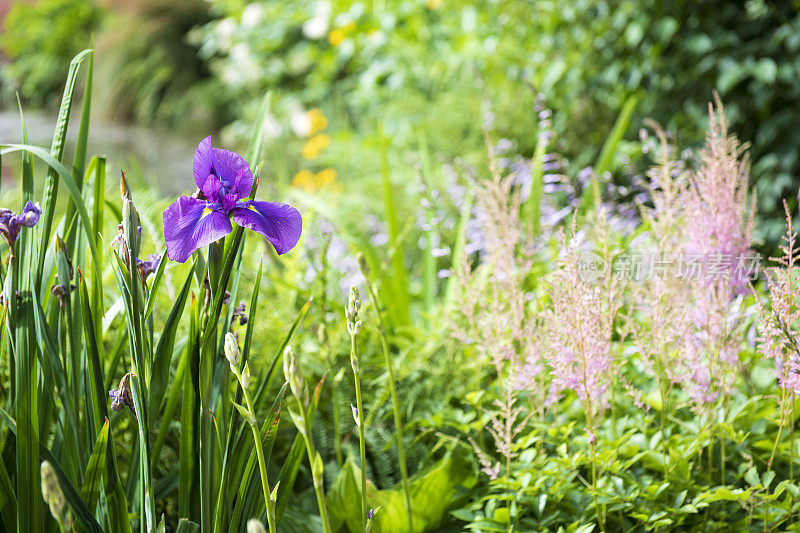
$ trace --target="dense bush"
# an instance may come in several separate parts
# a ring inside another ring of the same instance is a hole
[[[416,148],[422,131],[434,153],[463,156],[481,150],[482,111],[491,111],[497,122],[497,135],[516,140],[519,154],[532,155],[537,139],[526,128],[533,116],[537,93],[542,93],[553,113],[554,149],[572,161],[574,170],[593,164],[617,114],[632,93],[640,99],[631,123],[638,128],[648,116],[694,143],[702,137],[705,104],[717,88],[727,107],[733,130],[752,142],[753,175],[764,220],[757,237],[775,243],[781,232],[781,197],[794,198],[792,179],[800,170],[800,153],[791,114],[800,99],[794,80],[798,76],[797,36],[800,14],[793,2],[649,2],[586,0],[570,3],[501,1],[476,4],[465,2],[400,2],[383,12],[378,4],[348,0],[333,2],[217,2],[218,18],[200,33],[204,54],[217,74],[240,98],[256,100],[263,89],[275,90],[275,111],[287,115],[297,102],[310,107],[320,105],[334,120],[334,127],[369,134],[382,123],[396,147]],[[616,165],[616,181],[629,186],[631,175],[644,171],[637,146],[630,144],[615,163],[634,162],[626,171]],[[246,121],[255,114],[255,106],[241,108]]]
[[[206,3],[198,0],[173,2],[159,0],[131,1],[108,0],[103,3],[104,13],[102,28],[96,39],[97,55],[103,60],[98,63],[98,81],[105,89],[97,96],[97,107],[103,117],[121,121],[136,121],[180,131],[192,131],[201,126],[213,126],[228,121],[227,106],[230,100],[220,83],[212,79],[198,55],[198,48],[187,42],[186,35],[192,28],[209,20]]]
[[[4,56],[1,81],[5,100],[12,103],[15,90],[21,97],[38,105],[53,105],[52,97],[58,97],[62,88],[69,61],[77,52],[89,44],[87,37],[96,26],[99,19],[99,13],[93,2],[81,0],[44,0],[35,2],[13,2],[3,22],[3,30],[0,36],[0,50]]]

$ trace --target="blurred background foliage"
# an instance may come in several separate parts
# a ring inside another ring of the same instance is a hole
[[[443,158],[484,158],[481,130],[490,120],[498,136],[514,140],[518,154],[531,157],[536,143],[534,103],[542,96],[553,113],[554,149],[566,158],[573,173],[593,162],[627,96],[639,94],[639,104],[613,170],[616,184],[630,185],[641,171],[641,151],[634,132],[648,116],[681,135],[681,144],[701,144],[705,104],[717,88],[737,136],[752,143],[753,177],[759,194],[760,238],[773,243],[781,232],[780,197],[796,198],[796,177],[800,168],[800,130],[793,126],[792,113],[800,104],[800,19],[797,2],[756,0],[725,2],[684,1],[578,0],[572,2],[501,0],[476,3],[459,0],[337,1],[146,0],[122,1],[41,0],[13,2],[2,26],[4,102],[12,106],[14,91],[33,106],[49,106],[60,89],[68,58],[86,44],[88,32],[96,34],[100,86],[98,111],[107,119],[132,120],[180,131],[222,127],[228,143],[242,143],[264,90],[274,91],[273,114],[266,127],[277,145],[292,147],[277,173],[287,179],[304,169],[301,155],[305,140],[296,126],[298,113],[319,106],[331,123],[338,174],[354,180],[374,172],[382,145],[389,138],[392,149],[411,155],[425,139],[426,149]],[[307,171],[316,171],[327,166],[324,154],[320,163]],[[356,150],[358,157],[338,157]]]

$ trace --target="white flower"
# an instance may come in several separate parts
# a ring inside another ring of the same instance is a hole
[[[307,39],[320,39],[326,36],[328,31],[331,12],[331,7],[329,2],[320,2],[316,4],[312,17],[303,24],[303,33]]]
[[[263,135],[266,140],[270,140],[275,139],[279,137],[283,131],[283,127],[279,121],[271,114],[267,114],[264,119],[262,127]]]
[[[218,40],[220,50],[228,50],[232,44],[232,40],[236,30],[236,22],[231,18],[225,18],[218,23],[215,28],[215,32]]]
[[[243,11],[241,16],[242,26],[249,29],[256,27],[264,20],[264,7],[259,3],[251,3],[246,6]]]
[[[312,124],[311,119],[299,104],[295,103],[290,106],[290,125],[295,134],[301,137],[307,137],[311,134]]]

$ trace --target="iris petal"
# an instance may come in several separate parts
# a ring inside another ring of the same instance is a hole
[[[208,136],[200,142],[195,152],[193,160],[193,174],[198,188],[203,189],[207,179],[213,168],[214,154],[214,150],[211,141],[211,136]]]
[[[183,263],[189,258],[194,251],[220,239],[232,231],[232,226],[226,214],[220,210],[220,206],[211,204],[195,198],[183,196],[179,198],[164,211],[163,218],[164,234],[168,256],[171,260]]]
[[[253,176],[249,166],[245,160],[238,154],[234,152],[222,149],[213,149],[219,166],[218,171],[218,176],[232,192],[236,193],[238,199],[242,199],[247,198],[250,194],[253,183]]]
[[[231,218],[239,225],[257,232],[267,238],[278,254],[283,254],[295,247],[302,233],[302,218],[299,212],[293,207],[287,204],[258,201],[238,202],[238,205],[231,211]]]
[[[253,183],[253,175],[247,162],[237,153],[222,149],[213,148],[210,135],[199,143],[193,158],[193,172],[196,184],[201,190],[205,190],[209,176],[213,174],[226,187],[237,194],[237,198],[246,198],[250,193]]]

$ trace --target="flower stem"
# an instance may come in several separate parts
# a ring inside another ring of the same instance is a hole
[[[267,514],[268,526],[270,533],[276,533],[275,512],[271,496],[271,492],[267,475],[267,467],[264,455],[260,432],[257,422],[250,425],[255,443],[263,493]],[[251,415],[253,420],[257,420],[251,400],[250,395],[246,387],[242,386],[243,393],[247,408]]]
[[[780,419],[779,423],[778,432],[772,448],[771,454],[767,464],[768,471],[772,470],[772,464],[776,452],[777,446],[781,436],[783,427],[783,423],[786,395],[785,389],[781,395],[780,412]]]
[[[340,418],[339,409],[338,382],[334,380],[332,384],[333,421],[334,427],[334,441],[335,453],[338,465],[341,467],[343,463],[343,457],[341,445]]]
[[[412,510],[410,496],[410,487],[408,476],[403,431],[404,424],[400,410],[400,405],[397,393],[394,369],[389,351],[386,330],[379,308],[376,294],[374,288],[367,278],[366,283],[371,301],[378,319],[379,330],[384,360],[389,376],[389,384],[396,432],[396,436],[404,497],[409,533],[414,533]]]
[[[367,499],[366,466],[365,441],[365,426],[363,416],[363,405],[360,378],[360,372],[355,365],[353,369],[357,408],[359,439],[360,465],[361,475],[361,491],[362,495],[361,512],[362,531],[366,531],[368,506]],[[358,355],[356,339],[356,335],[351,335],[351,361],[358,359]]]
[[[305,429],[303,434],[306,445],[307,454],[312,472],[313,482],[321,518],[322,522],[323,533],[332,533],[332,530],[325,500],[323,476],[318,472],[314,465],[315,460],[317,456],[311,433],[311,425],[308,419],[308,414],[305,407],[299,398],[297,398],[297,404],[302,416],[302,421]]]
[[[790,397],[792,401],[792,417],[791,424],[789,427],[789,447],[790,451],[789,456],[789,480],[794,484],[794,420],[795,422],[794,413],[794,393],[792,393]]]

